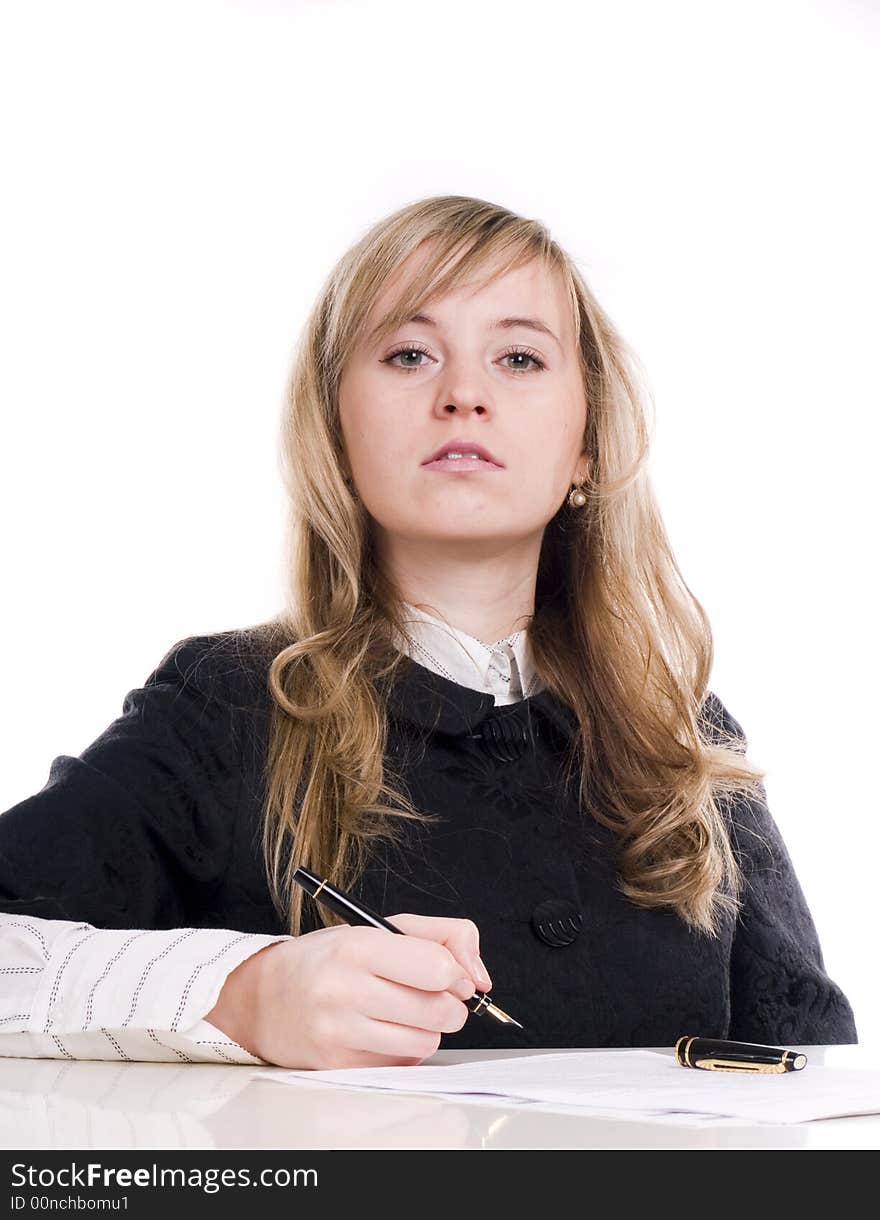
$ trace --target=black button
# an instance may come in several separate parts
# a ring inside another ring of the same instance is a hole
[[[537,732],[537,727],[529,723],[528,712],[522,713],[517,705],[513,711],[487,717],[480,726],[480,736],[487,751],[500,761],[513,762],[524,753],[532,738]]]
[[[580,932],[583,920],[581,912],[573,902],[563,898],[550,898],[537,906],[532,916],[532,927],[538,937],[552,947],[563,947],[574,942]]]

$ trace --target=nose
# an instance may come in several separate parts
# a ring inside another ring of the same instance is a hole
[[[437,396],[435,401],[437,413],[447,417],[457,412],[466,418],[472,412],[482,416],[490,409],[491,393],[487,371],[476,366],[471,359],[451,357],[445,364],[437,384]]]

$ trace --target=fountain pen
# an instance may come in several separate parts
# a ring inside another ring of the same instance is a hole
[[[351,925],[365,925],[380,928],[403,935],[402,930],[345,892],[333,886],[326,879],[322,879],[308,870],[300,867],[294,871],[293,880],[315,899],[326,905]],[[523,1028],[521,1024],[493,1003],[487,994],[478,991],[464,1003],[474,1015],[488,1014],[501,1023]]]
[[[758,1044],[684,1035],[678,1039],[675,1045],[675,1058],[679,1064],[686,1067],[720,1071],[731,1071],[743,1073],[778,1074],[802,1070],[808,1061],[806,1055],[793,1050]]]

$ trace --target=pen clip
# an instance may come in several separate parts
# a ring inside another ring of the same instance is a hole
[[[702,1058],[695,1061],[694,1066],[698,1068],[712,1070],[770,1074],[780,1074],[787,1071],[783,1062],[773,1063],[761,1063],[731,1060],[720,1058]]]

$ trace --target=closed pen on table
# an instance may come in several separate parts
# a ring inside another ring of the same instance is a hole
[[[383,928],[394,933],[405,935],[401,930],[349,894],[331,885],[326,879],[322,879],[305,868],[297,868],[293,875],[293,880],[315,899],[325,904],[351,925],[363,925]],[[476,1015],[489,1015],[501,1023],[523,1028],[521,1024],[494,1004],[487,994],[478,991],[463,1003]]]
[[[678,1039],[675,1046],[675,1056],[678,1063],[685,1067],[745,1073],[780,1074],[803,1069],[808,1061],[806,1055],[792,1050],[757,1044],[685,1035]]]

